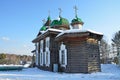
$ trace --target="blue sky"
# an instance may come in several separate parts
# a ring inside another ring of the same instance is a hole
[[[36,36],[43,23],[42,20],[47,18],[48,16],[48,12],[50,9],[50,15],[52,20],[57,19],[59,14],[58,8],[61,8],[62,10],[62,17],[66,18],[70,21],[69,22],[74,18],[74,11],[73,6],[77,6],[79,10],[78,11],[78,15],[84,22],[83,29],[89,29],[104,33],[105,37],[105,38],[109,43],[112,41],[110,41],[116,31],[120,30],[120,0],[0,0],[0,43],[0,53],[5,52],[9,53],[24,54],[31,55],[31,50],[35,49],[34,48],[34,44],[31,43],[31,42]]]

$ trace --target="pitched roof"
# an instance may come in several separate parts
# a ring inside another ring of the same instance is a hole
[[[42,31],[40,35],[38,36],[32,41],[33,43],[38,42],[38,41],[51,33],[54,34],[58,34],[62,32],[63,32],[63,30],[53,29],[54,28],[50,28],[45,31]]]
[[[60,33],[56,36],[56,40],[62,39],[66,37],[76,37],[89,36],[91,34],[92,34],[100,36],[102,36],[98,39],[101,39],[102,38],[103,34],[103,33],[98,32],[91,30],[84,30],[74,29],[70,29],[72,30],[67,30]]]

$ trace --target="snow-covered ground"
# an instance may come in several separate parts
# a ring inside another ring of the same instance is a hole
[[[61,73],[57,73],[45,71],[40,70],[36,68],[32,68],[24,69],[21,71],[0,71],[0,80],[120,80],[120,68],[117,66],[113,64],[103,64],[105,65],[101,65],[102,71],[103,72],[99,72],[88,74],[83,74],[79,73],[75,74]]]

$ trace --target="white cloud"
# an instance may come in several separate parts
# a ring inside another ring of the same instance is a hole
[[[0,38],[4,41],[10,41],[10,39],[11,38],[5,37]]]

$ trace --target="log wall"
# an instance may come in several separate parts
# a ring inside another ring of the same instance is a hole
[[[66,44],[67,50],[67,55],[68,53],[67,58],[68,58],[67,60],[68,64],[67,62],[67,66],[66,68],[62,68],[63,72],[72,73],[87,73],[96,72],[101,70],[100,67],[100,60],[99,47],[97,43],[93,43],[93,42],[91,43],[87,42],[87,38],[83,37],[84,38],[72,38],[74,39],[70,38],[70,40],[68,37],[66,41],[64,41],[65,46]]]

